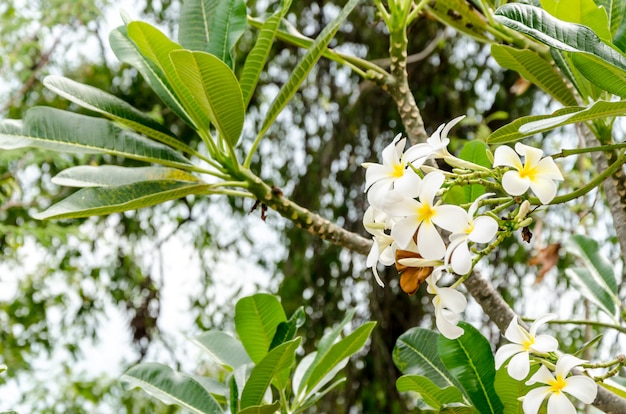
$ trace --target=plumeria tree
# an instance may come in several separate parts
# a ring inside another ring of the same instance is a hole
[[[570,1],[545,1],[535,4],[483,1],[373,1],[390,40],[388,66],[328,47],[359,1],[350,0],[313,40],[301,34],[287,22],[290,0],[282,1],[263,19],[247,17],[244,1],[186,0],[180,14],[178,40],[171,39],[150,24],[125,17],[125,24],[111,32],[110,44],[117,57],[137,70],[166,106],[198,136],[196,147],[182,142],[170,128],[111,94],[57,75],[44,79],[45,87],[100,117],[40,107],[31,108],[22,119],[0,122],[0,149],[9,150],[27,147],[124,157],[143,164],[139,166],[85,165],[68,168],[52,179],[57,184],[81,188],[35,216],[43,220],[87,217],[141,208],[184,197],[220,196],[249,199],[264,219],[268,207],[306,231],[361,255],[381,290],[386,283],[378,266],[396,266],[401,289],[413,296],[423,284],[431,297],[436,330],[415,327],[397,339],[393,362],[404,375],[397,379],[397,390],[417,393],[416,405],[424,411],[501,412],[537,413],[544,404],[548,413],[576,412],[575,404],[592,404],[606,412],[626,412],[626,393],[620,383],[625,355],[605,356],[590,341],[583,349],[590,357],[586,361],[560,349],[557,338],[536,332],[545,322],[555,322],[553,314],[540,317],[528,328],[479,270],[488,268],[495,253],[514,237],[530,242],[534,222],[552,209],[603,188],[621,251],[626,253],[626,183],[623,176],[624,150],[617,119],[626,112],[626,1]],[[368,209],[363,212],[363,225],[370,238],[349,231],[289,199],[281,189],[266,182],[252,166],[270,130],[320,58],[333,60],[386,91],[396,103],[403,130],[381,151],[380,159],[364,163]],[[123,380],[148,391],[167,403],[176,403],[195,412],[297,412],[310,406],[335,385],[322,389],[363,345],[374,325],[367,322],[339,341],[346,319],[320,341],[317,352],[302,359],[295,370],[301,312],[287,319],[279,304],[265,296],[255,296],[242,305],[248,311],[235,316],[241,343],[226,334],[212,333],[200,340],[229,375],[223,383],[187,377],[161,365],[143,364],[128,371]],[[408,82],[408,28],[417,29],[427,15],[490,46],[490,54],[500,66],[519,72],[523,83],[537,85],[562,108],[516,119],[483,137],[452,149],[450,137],[464,117],[454,118],[429,134]],[[611,321],[585,320],[623,334],[626,314],[614,267],[606,261],[602,247],[583,234],[561,241],[580,261],[565,271],[582,295]],[[302,58],[265,109],[261,122],[249,125],[251,101],[274,41],[303,49]],[[489,342],[480,331],[464,320],[468,291],[509,342],[493,353]],[[554,154],[520,140],[573,124],[581,141],[577,148],[558,147]],[[588,181],[574,189],[567,176],[574,163],[555,163],[555,159],[594,159]],[[248,27],[258,29],[256,43],[238,67],[237,42]]]

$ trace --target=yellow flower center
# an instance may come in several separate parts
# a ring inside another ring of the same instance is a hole
[[[520,344],[522,345],[526,351],[529,351],[531,347],[535,343],[534,338],[530,337],[522,342],[524,343]]]
[[[561,375],[557,375],[555,379],[552,381],[550,381],[550,392],[551,392],[555,394],[559,394],[565,388],[567,384],[565,380]]]
[[[468,235],[472,233],[474,229],[474,225],[473,220],[465,229],[465,233]]]
[[[435,214],[435,211],[430,204],[426,203],[424,203],[418,210],[417,214],[420,221],[423,221],[427,223],[430,223],[430,221]]]
[[[528,163],[525,163],[523,167],[519,172],[521,178],[528,178],[530,181],[534,181],[536,174],[537,174],[535,166],[531,167]]]
[[[396,164],[393,166],[393,170],[391,174],[393,177],[398,178],[402,177],[404,174],[404,166],[401,164]]]

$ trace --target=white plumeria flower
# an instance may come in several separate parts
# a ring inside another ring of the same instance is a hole
[[[369,203],[377,207],[381,207],[381,200],[385,199],[388,192],[393,189],[404,191],[413,186],[420,180],[419,176],[409,167],[403,152],[407,138],[402,138],[400,133],[394,139],[392,143],[385,148],[382,153],[382,164],[372,163],[365,163],[361,164],[366,168],[366,181],[365,186]]]
[[[461,327],[457,326],[460,319],[459,314],[463,312],[467,305],[467,300],[462,293],[452,288],[443,287],[438,287],[436,283],[442,268],[437,268],[427,279],[428,286],[427,291],[436,296],[431,300],[435,308],[436,324],[439,331],[448,339],[455,339],[462,335],[464,331]]]
[[[384,284],[379,275],[377,269],[378,262],[386,266],[392,265],[395,261],[395,240],[385,231],[390,229],[389,225],[390,219],[385,213],[371,206],[364,212],[363,221],[364,228],[373,236],[373,244],[366,260],[366,266],[371,268],[377,282],[383,288]]]
[[[472,262],[468,242],[481,243],[488,243],[492,241],[496,234],[498,229],[498,223],[494,218],[487,216],[480,216],[475,219],[473,219],[481,200],[494,194],[492,193],[486,193],[475,200],[465,214],[465,226],[459,231],[455,232],[450,235],[450,243],[447,249],[446,256],[444,262],[451,265],[454,272],[460,275],[465,275],[471,270]]]
[[[447,147],[450,141],[447,136],[450,130],[466,116],[464,115],[454,119],[447,124],[440,125],[436,131],[427,139],[425,143],[416,144],[408,149],[405,154],[405,159],[412,163],[417,168],[421,167],[427,159],[436,158],[443,158],[451,155],[450,154],[447,149]]]
[[[401,195],[397,197],[390,197],[385,205],[384,209],[390,216],[403,217],[392,226],[391,235],[401,249],[406,249],[417,231],[417,243],[418,251],[425,260],[438,260],[444,257],[446,249],[444,242],[435,225],[443,229],[453,232],[463,227],[465,223],[465,211],[459,206],[451,205],[435,204],[434,199],[445,179],[443,173],[437,171],[426,174],[419,187],[418,200],[394,191],[394,195]]]
[[[576,414],[576,409],[565,393],[569,394],[586,404],[591,404],[594,400],[597,394],[597,384],[589,377],[582,375],[574,375],[566,377],[572,368],[585,362],[587,362],[571,355],[565,354],[558,359],[556,366],[554,376],[543,364],[539,369],[525,384],[529,385],[540,383],[547,385],[530,390],[523,400],[523,409],[525,414],[537,414],[542,403],[547,396],[548,397],[547,414]]]
[[[518,142],[515,146],[515,151],[511,148],[507,146],[501,146],[497,148],[494,154],[494,161],[493,166],[508,166],[515,169],[508,171],[503,175],[502,182],[504,190],[509,194],[515,196],[523,194],[530,188],[539,199],[542,204],[547,204],[555,197],[557,188],[554,181],[561,181],[564,179],[557,165],[551,157],[541,158],[543,154],[542,150],[525,145]],[[518,154],[525,157],[525,163],[522,162]]]
[[[505,333],[505,337],[512,342],[501,347],[496,353],[495,357],[496,369],[500,368],[504,362],[511,358],[508,365],[507,370],[508,374],[513,378],[517,380],[522,380],[527,377],[530,367],[529,352],[540,355],[546,355],[557,350],[558,346],[558,341],[553,337],[549,335],[536,335],[537,329],[548,321],[557,317],[553,314],[547,314],[535,320],[532,324],[529,331],[520,326],[517,321],[517,316],[514,316]]]

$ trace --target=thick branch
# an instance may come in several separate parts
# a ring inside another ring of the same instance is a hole
[[[390,60],[391,82],[385,85],[387,90],[395,101],[403,124],[406,129],[407,136],[412,145],[424,141],[428,138],[421,115],[408,83],[407,62],[407,48],[408,44],[406,31],[406,27],[402,27],[393,31],[390,34]]]

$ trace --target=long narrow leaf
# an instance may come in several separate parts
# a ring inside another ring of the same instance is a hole
[[[301,341],[300,337],[282,344],[272,350],[254,367],[246,384],[242,392],[240,404],[241,409],[261,404],[264,395],[272,380],[277,374],[284,370],[288,369],[294,364],[296,351]]]
[[[113,187],[90,187],[81,189],[44,211],[33,216],[38,219],[49,219],[78,218],[115,213],[151,206],[193,194],[206,194],[210,190],[210,185],[176,181],[149,181]]]
[[[493,132],[486,140],[491,144],[498,144],[516,141],[528,136],[548,131],[564,125],[610,117],[622,116],[626,115],[626,101],[598,101],[587,107],[568,107],[560,109],[549,115],[529,116],[520,118]]]
[[[491,47],[491,54],[498,64],[505,68],[516,71],[527,80],[538,86],[562,104],[566,106],[575,106],[577,102],[573,95],[561,77],[554,69],[551,63],[542,58],[535,52],[528,50],[520,50],[508,46],[493,44]]]
[[[179,22],[178,42],[186,49],[200,51],[208,51],[208,47],[211,29],[212,18],[220,0],[185,0],[182,5]]]
[[[506,26],[526,34],[547,45],[568,52],[583,52],[595,55],[611,64],[626,70],[626,56],[610,45],[602,41],[590,28],[577,24],[565,22],[555,18],[540,8],[524,4],[507,4],[497,9],[495,13],[496,20]]]
[[[163,69],[146,55],[134,41],[130,38],[126,27],[122,26],[117,28],[111,32],[109,38],[110,44],[115,54],[119,60],[136,68],[151,88],[168,107],[180,118],[190,126],[194,125],[186,111],[183,108],[177,97],[174,89],[167,78]],[[156,34],[148,43],[153,42],[166,42],[167,37]]]
[[[443,404],[459,403],[464,403],[464,398],[462,392],[455,387],[450,386],[445,388],[441,388],[425,377],[416,375],[402,375],[396,382],[396,388],[401,392],[411,391],[419,394],[419,398],[425,402],[428,406],[434,408],[437,412]]]
[[[214,11],[210,31],[208,48],[207,52],[216,56],[232,69],[234,67],[231,54],[232,50],[246,28],[247,20],[247,16],[245,4],[243,0],[221,0]]]
[[[595,56],[584,53],[572,53],[572,60],[576,68],[588,79],[600,88],[610,93],[626,99],[626,71],[611,64]]]
[[[478,10],[465,0],[436,0],[428,3],[427,12],[446,25],[452,27],[460,32],[468,35],[481,42],[489,43],[491,40],[486,29],[489,24],[483,15],[477,11]]]
[[[606,10],[599,6],[592,0],[569,0],[565,2],[554,0],[542,0],[541,5],[543,9],[553,16],[559,19],[567,22],[576,23],[586,26],[593,30],[598,36],[607,42],[611,43],[612,37],[609,27],[609,20]]]
[[[598,243],[594,240],[586,236],[580,235],[575,235],[567,240],[566,247],[569,252],[581,258],[585,265],[584,269],[580,268],[568,269],[568,275],[581,287],[581,291],[586,297],[594,302],[604,311],[616,320],[618,318],[619,310],[621,303],[618,296],[617,283],[614,269],[610,262],[600,252]]]
[[[332,379],[326,376],[342,361],[352,356],[364,346],[377,322],[367,322],[356,329],[350,334],[343,339],[332,346],[320,359],[316,359],[312,364],[313,369],[309,377],[305,377],[302,386],[309,393],[316,392],[319,388]]]
[[[169,130],[152,118],[120,99],[97,88],[77,82],[60,76],[47,76],[43,82],[44,86],[61,96],[88,109],[98,112],[122,124],[130,127],[144,134],[180,151],[190,154],[195,154],[194,150],[178,140]]]
[[[609,25],[610,31],[614,37],[618,30],[624,19],[624,15],[626,14],[626,1],[622,0],[595,0],[595,2],[604,8],[606,12],[609,21]]]
[[[255,44],[246,59],[239,81],[243,96],[244,107],[247,108],[261,73],[265,65],[270,52],[273,41],[276,36],[280,21],[288,11],[291,4],[291,0],[282,0],[278,10],[264,22],[260,30]]]
[[[175,372],[170,368],[164,365],[156,363],[142,363],[130,369],[122,376],[121,380],[132,388],[139,387],[161,401],[167,404],[176,404],[196,414],[206,414],[223,413],[220,406],[208,390],[204,388],[200,382],[188,375]]]
[[[503,405],[494,389],[495,373],[495,362],[488,340],[469,324],[462,322],[458,324],[464,329],[464,334],[455,340],[451,340],[440,335],[438,342],[438,349],[440,358],[451,373],[461,384],[478,412],[485,414],[490,413],[502,413]]]
[[[359,2],[359,0],[349,0],[337,17],[330,22],[321,32],[311,47],[296,67],[285,84],[280,90],[278,94],[271,104],[269,108],[258,136],[263,136],[273,123],[279,114],[294,95],[315,64],[317,62],[345,19]]]
[[[223,139],[233,147],[238,143],[243,127],[245,111],[241,91],[235,75],[230,68],[214,55],[203,52],[181,50],[170,53],[172,67],[181,83],[181,97],[184,101],[187,108],[203,122],[203,126],[208,130],[207,116],[210,123],[215,125]]]
[[[200,181],[196,176],[184,171],[172,168],[152,166],[146,167],[127,167],[108,165],[100,166],[78,166],[69,168],[62,171],[52,178],[52,182],[58,185],[77,187],[92,187],[115,186],[131,184],[144,181],[180,181],[196,183]]]
[[[22,146],[26,146],[50,149],[57,151],[81,153],[104,153],[188,170],[196,168],[190,161],[169,147],[117,126],[109,120],[82,115],[47,107],[35,107],[28,110],[24,118],[22,128],[18,129],[12,122],[0,128],[0,148],[15,147],[19,141],[23,141]]]

